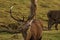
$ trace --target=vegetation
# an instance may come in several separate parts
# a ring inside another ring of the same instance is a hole
[[[0,0],[0,23],[5,23],[6,25],[11,23],[15,23],[16,21],[11,18],[9,13],[10,7],[13,5],[14,7],[12,11],[14,17],[16,17],[18,20],[20,18],[22,19],[22,16],[25,16],[25,19],[27,19],[28,16],[30,12],[30,0]],[[60,10],[60,0],[38,0],[38,8],[37,8],[37,15],[36,15],[37,19],[40,19],[43,20],[43,24],[44,26],[47,26],[47,21],[46,20],[48,20],[48,18],[47,18],[47,13],[48,13],[48,11],[50,11],[50,10]],[[57,31],[56,30],[51,30],[51,31],[43,31],[43,40],[60,40],[60,27],[58,27],[59,28],[59,30]],[[12,37],[14,34],[5,33],[5,32],[4,33],[0,33],[0,40],[23,40],[23,38],[21,34],[18,34],[19,35],[17,39],[14,38]],[[54,27],[52,29],[54,29]],[[3,30],[0,28],[1,30]],[[60,25],[59,25],[60,26]]]
[[[53,30],[52,31],[45,31],[43,32],[43,37],[42,40],[60,40],[60,30],[59,31]],[[23,40],[23,38],[21,34],[18,34],[18,36],[17,37],[13,37],[15,34],[9,34],[9,33],[0,33],[0,40]],[[18,37],[18,38],[17,38]]]

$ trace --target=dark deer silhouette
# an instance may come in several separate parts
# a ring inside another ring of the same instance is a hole
[[[55,23],[55,29],[58,30],[58,28],[57,27],[60,22],[60,10],[52,10],[47,13],[48,21],[48,30],[50,30],[53,24],[54,25]]]
[[[36,4],[33,2],[36,0],[30,0],[32,1],[31,10],[31,14],[29,15],[27,20],[25,22],[24,17],[23,15],[23,19],[17,19],[12,16],[12,8],[14,7],[11,7],[10,12],[10,16],[15,20],[20,23],[20,27],[18,29],[22,34],[24,38],[24,40],[41,40],[42,38],[42,28],[43,26],[40,20],[38,20],[34,19],[34,17],[36,14]]]

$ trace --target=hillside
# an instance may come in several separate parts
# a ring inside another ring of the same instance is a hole
[[[30,0],[0,0],[0,22],[7,22],[5,23],[9,22],[7,23],[14,22],[14,20],[10,17],[9,13],[10,7],[11,6],[13,5],[14,7],[12,11],[13,11],[13,16],[17,18],[22,18],[22,15],[27,16],[24,18],[28,18],[27,17],[30,12]],[[38,4],[37,15],[36,15],[38,20],[39,19],[47,20],[47,16],[46,15],[49,10],[60,10],[60,0],[38,0]]]
[[[18,19],[21,18],[21,20],[24,15],[26,20],[30,12],[30,0],[0,0],[0,40],[23,40],[23,38],[21,34],[19,33],[18,32],[18,36],[13,36],[16,34],[12,34],[4,32],[1,33],[1,31],[6,31],[6,28],[4,27],[5,28],[1,27],[1,24],[3,24],[3,26],[7,24],[7,25],[11,24],[12,26],[12,27],[7,26],[11,29],[10,32],[12,31],[16,31],[15,30],[14,28],[16,27],[12,25],[12,23],[13,25],[16,21],[11,18],[9,13],[11,5],[12,6],[14,6],[13,10],[12,8],[12,13],[14,17]],[[43,20],[43,26],[45,27],[49,27],[46,25],[48,25],[46,20],[48,20],[47,15],[47,13],[51,10],[60,10],[60,0],[38,0],[38,4],[36,5],[38,5],[37,9],[37,13],[36,18],[39,19]],[[60,25],[58,25],[58,30],[59,28],[58,32],[57,30],[55,30],[54,24],[51,31],[43,31],[42,40],[60,40],[60,29]],[[19,24],[17,22],[15,25],[18,25],[19,28]],[[9,31],[8,29],[7,31]],[[4,25],[4,23],[5,23],[5,24]],[[17,37],[19,38],[16,38]]]

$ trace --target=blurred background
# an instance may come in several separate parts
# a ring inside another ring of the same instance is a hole
[[[18,19],[21,18],[21,20],[23,16],[25,16],[25,20],[26,20],[30,12],[30,0],[0,0],[0,25],[7,25],[12,23],[16,23],[17,26],[17,22],[13,19],[11,17],[9,13],[11,5],[12,6],[14,6],[13,10],[12,8],[12,13],[14,17]],[[46,25],[48,25],[47,21],[48,23],[47,13],[51,10],[60,10],[60,0],[38,0],[37,6],[38,4],[37,9],[37,11],[36,18],[42,20],[43,21],[43,25],[46,27],[49,27]],[[52,30],[50,31],[43,31],[43,40],[60,40],[60,27],[59,28],[60,25],[58,25],[58,29],[59,29],[57,32],[55,29],[53,24]],[[12,36],[15,34],[5,33],[7,32],[1,32],[0,35],[0,40],[18,40],[23,40],[23,38],[21,34],[19,32],[18,37],[17,39],[16,38],[12,38]],[[6,30],[6,28],[0,26],[0,30],[3,31],[1,30]]]

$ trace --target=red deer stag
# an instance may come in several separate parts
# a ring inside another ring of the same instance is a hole
[[[36,11],[36,5],[34,4],[31,6],[31,14],[28,16],[28,19],[25,21],[23,16],[23,19],[17,19],[12,16],[12,13],[10,9],[10,15],[13,19],[16,20],[17,22],[20,22],[20,27],[18,28],[19,30],[22,34],[24,38],[24,40],[41,40],[42,39],[42,27],[44,26],[42,24],[40,20],[36,20],[36,19],[34,19],[34,16],[35,16],[35,11]],[[11,9],[12,9],[12,6]],[[31,0],[32,1],[32,0]],[[34,1],[34,0],[33,1]],[[32,2],[33,3],[33,2]]]
[[[48,30],[50,30],[53,24],[54,25],[55,23],[55,29],[58,30],[58,28],[57,27],[60,22],[60,10],[52,10],[47,13],[48,21]]]

